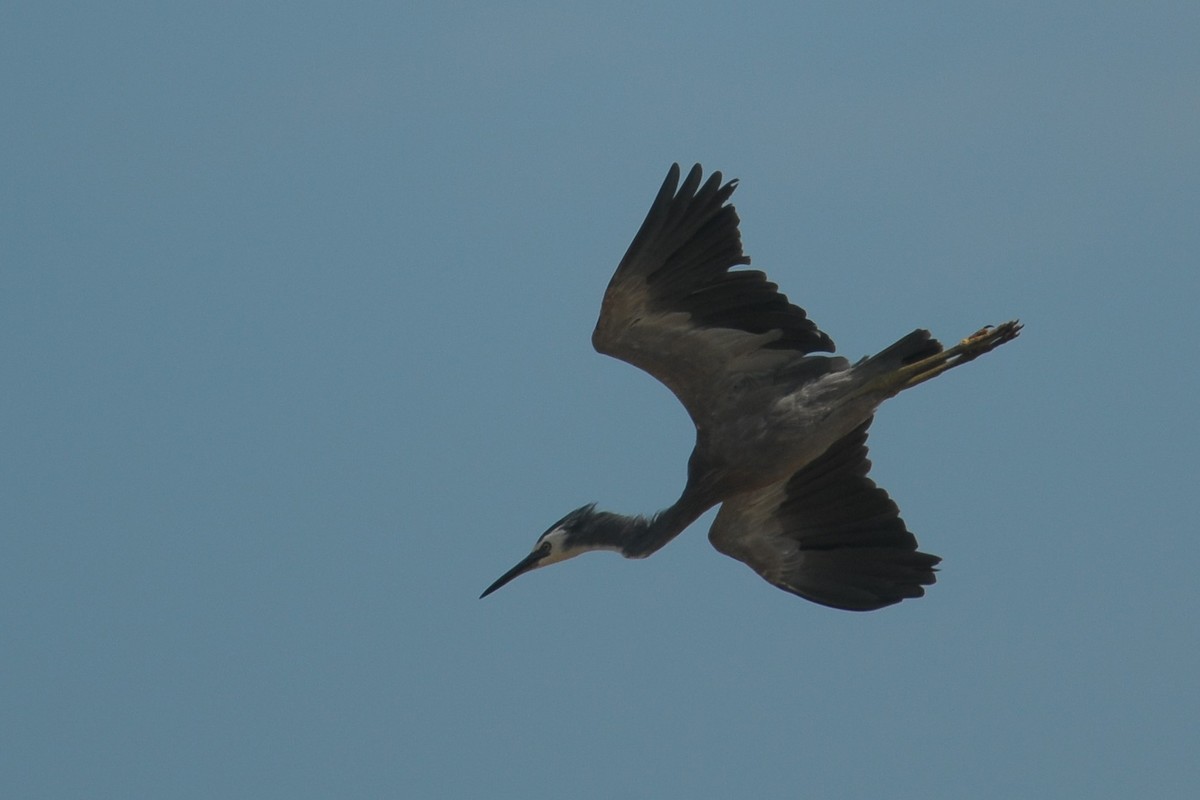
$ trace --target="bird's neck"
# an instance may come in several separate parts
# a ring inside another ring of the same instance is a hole
[[[619,544],[617,548],[626,558],[644,558],[659,550],[684,530],[713,504],[691,499],[686,493],[676,504],[648,518],[643,516],[631,517],[613,514],[611,520],[605,523],[613,527],[614,541]]]

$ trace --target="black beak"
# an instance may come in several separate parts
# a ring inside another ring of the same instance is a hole
[[[537,567],[541,559],[546,555],[549,546],[537,548],[511,569],[493,583],[480,595],[480,600],[502,587],[517,577]]]

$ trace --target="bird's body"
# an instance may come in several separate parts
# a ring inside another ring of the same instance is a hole
[[[524,572],[594,549],[611,549],[635,559],[654,553],[714,505],[723,504],[708,536],[718,550],[744,562],[773,584],[818,603],[851,610],[870,610],[923,594],[923,586],[933,584],[937,557],[918,552],[893,503],[867,476],[866,430],[882,401],[1015,338],[1021,326],[1014,322],[982,330],[947,351],[924,330],[916,330],[874,356],[853,364],[832,354],[834,342],[758,271],[729,269],[750,262],[742,251],[736,211],[726,203],[736,184],[722,184],[719,171],[701,186],[698,164],[679,187],[679,165],[674,165],[607,289],[592,341],[596,350],[642,368],[668,386],[684,404],[698,432],[683,493],[675,504],[651,517],[630,517],[583,507],[567,515],[540,537],[532,553],[485,591],[485,596]]]

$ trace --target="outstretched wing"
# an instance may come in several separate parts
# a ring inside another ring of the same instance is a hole
[[[593,337],[594,349],[645,370],[672,390],[698,424],[710,407],[713,389],[721,380],[743,371],[770,370],[811,352],[834,352],[834,343],[760,271],[729,269],[751,263],[742,250],[736,210],[726,202],[736,187],[736,180],[723,184],[721,173],[715,171],[701,187],[701,165],[695,165],[679,187],[680,165],[674,164],[670,170],[648,214],[608,286]]]
[[[923,587],[935,583],[934,569],[941,558],[917,551],[917,541],[901,521],[896,504],[866,476],[870,466],[866,445],[868,420],[786,481],[726,500],[708,535],[715,549],[749,565],[771,584],[817,603],[841,609],[860,611],[872,610],[925,594]]]

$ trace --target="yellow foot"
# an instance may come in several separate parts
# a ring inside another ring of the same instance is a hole
[[[947,351],[942,355],[961,354],[956,363],[970,360],[999,346],[1017,337],[1022,327],[1019,321],[1013,320],[997,326],[986,326],[962,340],[957,346]]]
[[[968,345],[972,342],[983,338],[989,334],[994,328],[989,325],[982,328],[960,341],[960,345]]]

